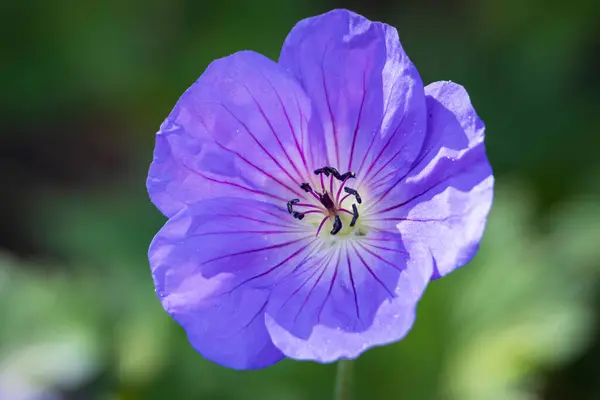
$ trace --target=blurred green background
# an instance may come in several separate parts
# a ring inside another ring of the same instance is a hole
[[[404,46],[426,82],[450,79],[466,86],[478,111],[487,124],[488,153],[497,177],[496,198],[480,253],[469,266],[430,286],[419,308],[416,325],[405,341],[366,352],[356,364],[355,398],[481,400],[600,399],[600,143],[600,3],[596,0],[458,0],[286,1],[278,0],[230,1],[158,0],[102,1],[2,1],[0,31],[4,44],[0,62],[2,129],[0,141],[0,400],[275,399],[330,399],[335,366],[287,360],[263,371],[237,372],[209,363],[191,349],[181,328],[164,313],[154,293],[146,256],[148,243],[165,220],[146,198],[145,179],[153,148],[154,133],[184,90],[198,77],[211,60],[242,49],[253,49],[276,59],[284,37],[297,20],[341,6],[397,26]]]

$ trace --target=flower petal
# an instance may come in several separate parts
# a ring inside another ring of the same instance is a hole
[[[413,165],[410,171],[377,193],[374,199],[376,203],[367,218],[376,221],[396,224],[402,236],[426,244],[435,260],[434,278],[442,276],[467,263],[474,256],[482,236],[492,201],[494,180],[491,167],[486,156],[484,144],[484,125],[473,109],[468,94],[462,86],[449,82],[436,82],[426,87],[429,120],[426,139],[418,160]]]
[[[410,250],[405,248],[399,234],[371,233],[353,243],[341,245],[312,258],[277,285],[266,308],[266,325],[275,345],[288,357],[326,362],[331,362],[341,358],[355,358],[368,348],[396,341],[405,336],[410,329],[414,320],[416,305],[428,282],[432,271],[432,261],[429,253],[412,245]]]
[[[152,200],[165,215],[172,216],[186,204],[207,198],[223,196],[248,197],[284,202],[292,198],[302,198],[307,195],[299,187],[312,173],[313,165],[324,165],[324,142],[321,131],[321,124],[311,110],[311,104],[303,90],[285,71],[280,65],[257,53],[245,51],[212,62],[196,82],[186,91],[162,126],[156,137],[155,157],[150,169],[147,186]]]
[[[372,22],[357,14],[346,10],[335,10],[325,14],[300,21],[289,34],[282,49],[279,62],[295,76],[311,99],[323,122],[328,152],[328,163],[342,171],[351,170],[357,173],[358,180],[367,173],[371,174],[382,165],[400,166],[415,159],[424,139],[426,119],[423,85],[418,73],[401,46],[396,29],[383,23]],[[401,148],[402,156],[397,157]]]
[[[263,315],[269,298],[270,288],[280,274],[291,268],[296,256],[307,250],[314,239],[314,232],[308,232],[306,226],[287,216],[287,212],[261,202],[232,198],[216,198],[204,200],[185,208],[169,220],[154,239],[148,252],[157,293],[164,307],[184,328],[192,345],[205,357],[220,364],[237,369],[262,368],[279,361],[284,356],[273,345],[266,330]]]

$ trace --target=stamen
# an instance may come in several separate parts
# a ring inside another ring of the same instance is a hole
[[[331,175],[330,174],[330,172],[329,167],[325,167],[321,168],[314,170],[315,175],[325,174],[327,176]]]
[[[323,174],[329,178],[330,174],[334,176],[337,180],[343,181],[349,178],[354,178],[355,174],[354,173],[349,171],[341,175],[337,169],[332,167],[327,166],[325,167],[314,170],[315,175],[318,175]]]
[[[350,227],[352,227],[354,226],[356,222],[359,217],[358,209],[357,208],[356,204],[352,204],[353,213],[353,217],[350,223]]]
[[[304,191],[311,194],[315,199],[320,200],[319,196],[317,194],[312,188],[309,183],[302,183],[300,186]]]
[[[349,178],[355,178],[355,174],[354,173],[349,171],[341,175],[338,179],[342,181],[344,181],[348,179]]]
[[[337,178],[335,179],[340,179],[340,175],[339,171],[335,168],[331,167],[324,167],[327,168],[330,173],[335,177]]]
[[[302,189],[307,192],[312,192],[312,189],[310,185],[308,184],[310,183],[303,183],[300,185],[301,189]]]
[[[358,204],[360,204],[362,203],[362,199],[359,194],[356,190],[348,187],[344,187],[344,191],[349,194],[352,195],[354,195],[356,199]]]
[[[346,181],[351,177],[354,177],[354,174],[352,173],[351,172],[352,176],[348,175],[341,183],[337,192],[336,198],[336,202],[341,205],[342,202],[340,202],[340,197],[342,190],[345,186]],[[344,175],[346,175],[345,173]]]
[[[300,188],[311,195],[322,204],[317,205],[306,203],[300,203],[300,199],[294,198],[287,202],[287,211],[295,218],[301,220],[308,214],[315,213],[325,215],[318,226],[316,233],[317,237],[326,221],[333,217],[333,224],[330,234],[335,235],[341,231],[343,226],[339,213],[343,212],[352,216],[349,227],[354,227],[359,217],[358,208],[356,204],[352,204],[352,211],[342,207],[342,203],[350,196],[354,196],[358,204],[362,204],[362,199],[356,189],[350,188],[345,186],[347,180],[351,178],[355,178],[355,174],[349,171],[342,174],[335,168],[327,166],[313,170],[315,175],[319,176],[322,191],[314,191],[310,184],[306,182],[301,184]],[[334,188],[333,177],[342,182],[336,187],[337,193],[334,201],[331,196],[335,195]],[[310,209],[303,212],[294,211],[294,207],[306,207]],[[325,188],[324,177],[329,177],[329,182],[328,189]],[[340,196],[343,188],[346,194],[340,201]]]
[[[288,213],[292,214],[293,210],[293,205],[299,203],[300,200],[296,198],[297,199],[293,199],[287,202],[287,207]]]
[[[342,228],[342,223],[340,218],[338,214],[337,216],[336,214],[332,229],[330,232],[331,235],[334,235],[338,233]]]

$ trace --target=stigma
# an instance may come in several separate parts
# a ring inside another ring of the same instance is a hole
[[[349,180],[355,178],[355,174],[350,171],[341,174],[336,168],[327,166],[314,170],[314,174],[319,177],[320,188],[313,188],[310,183],[304,182],[299,186],[302,190],[311,195],[311,202],[307,203],[301,203],[299,199],[295,198],[287,202],[287,211],[293,217],[300,220],[304,218],[306,214],[322,214],[323,216],[317,228],[316,236],[318,236],[327,221],[331,221],[331,226],[330,235],[336,235],[342,230],[344,225],[343,221],[342,214],[347,214],[352,217],[348,227],[353,229],[359,217],[358,207],[355,203],[362,204],[362,198],[357,190],[346,185]],[[351,197],[356,201],[351,206],[351,210],[344,206],[344,202]]]

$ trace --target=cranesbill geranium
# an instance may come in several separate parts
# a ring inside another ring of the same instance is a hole
[[[267,367],[285,357],[329,362],[342,358],[354,358],[370,347],[396,341],[404,337],[413,324],[417,302],[431,278],[441,277],[469,261],[478,247],[492,199],[493,177],[484,149],[484,125],[475,113],[465,89],[452,82],[437,82],[424,87],[417,71],[405,53],[394,28],[342,9],[298,22],[285,41],[278,63],[248,50],[214,61],[182,96],[156,135],[156,148],[147,183],[152,201],[169,219],[150,245],[149,257],[157,293],[166,311],[185,328],[192,345],[205,357],[226,366],[242,369]]]

